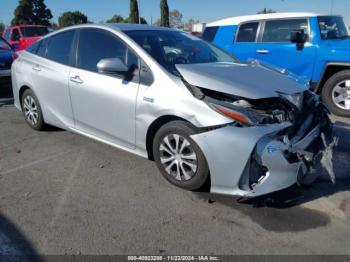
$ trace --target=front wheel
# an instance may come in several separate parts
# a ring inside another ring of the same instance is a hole
[[[190,136],[196,133],[194,127],[188,123],[183,121],[173,121],[161,127],[154,138],[153,149],[155,160],[160,171],[165,178],[171,183],[181,188],[193,191],[202,188],[206,182],[209,176],[209,168],[204,154],[194,140],[192,140]]]
[[[326,83],[323,88],[322,93],[322,99],[325,104],[330,111],[337,116],[350,117],[350,70],[343,70],[332,76]]]

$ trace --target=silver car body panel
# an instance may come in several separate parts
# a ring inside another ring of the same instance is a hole
[[[279,72],[257,64],[251,63],[208,63],[204,64],[186,64],[176,65],[176,67],[186,81],[192,85],[224,93],[252,99],[259,99],[279,96],[278,92],[286,94],[300,93],[307,90],[307,86],[303,86],[295,81],[296,80],[285,75]]]
[[[131,25],[81,25],[54,32],[44,37],[44,39],[60,32],[82,28],[95,28],[109,31],[121,39],[142,59],[154,76],[154,81],[150,85],[124,81],[120,78],[82,70],[54,62],[25,51],[19,52],[19,58],[12,64],[12,78],[15,106],[21,111],[20,93],[23,88],[30,88],[37,96],[43,111],[43,116],[46,123],[66,129],[147,158],[147,134],[152,124],[159,120],[170,116],[188,121],[198,128],[203,128],[203,133],[192,136],[204,153],[209,165],[213,192],[234,195],[256,196],[287,187],[295,182],[299,164],[288,165],[282,155],[281,150],[276,150],[274,157],[267,152],[269,147],[279,142],[273,138],[273,134],[290,126],[290,122],[261,126],[242,128],[231,125],[233,120],[215,111],[203,101],[194,97],[181,78],[170,73],[163,68],[143,49],[125,34],[121,30],[170,30],[165,28]],[[267,69],[248,64],[226,63],[225,64],[197,65],[177,65],[183,77],[191,84],[221,92],[252,98],[275,97],[278,91],[286,93],[297,93],[305,90],[307,86],[297,84],[287,77]],[[244,190],[239,187],[239,182],[246,169],[251,154],[257,147],[261,148],[261,161],[271,168],[269,176],[252,190]]]
[[[288,165],[286,160],[281,154],[282,147],[272,155],[265,153],[266,148],[273,143],[280,143],[273,140],[266,143],[262,142],[265,146],[262,154],[264,162],[271,168],[269,176],[251,191],[243,190],[239,186],[241,177],[244,172],[246,167],[249,163],[250,156],[261,139],[268,135],[275,133],[289,127],[292,123],[286,122],[287,123],[245,128],[241,128],[233,126],[229,126],[205,133],[193,135],[192,137],[199,145],[207,157],[209,168],[216,176],[211,176],[211,192],[221,194],[247,196],[256,196],[264,194],[291,186],[296,182],[296,175],[299,165]]]

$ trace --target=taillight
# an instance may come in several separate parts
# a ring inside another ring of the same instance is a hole
[[[19,58],[19,55],[17,53],[13,53],[12,55],[13,61],[14,61]]]

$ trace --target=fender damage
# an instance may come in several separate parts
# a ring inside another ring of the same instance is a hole
[[[217,81],[217,85],[211,88],[194,86],[197,77],[180,67],[178,67],[184,82],[195,98],[203,101],[219,113],[233,112],[233,118],[237,117],[231,124],[207,130],[191,137],[199,145],[207,159],[211,176],[211,192],[215,193],[251,197],[256,197],[289,187],[296,183],[302,184],[307,181],[314,180],[317,176],[317,167],[322,166],[328,173],[333,183],[335,183],[335,177],[332,162],[332,153],[339,140],[333,135],[332,126],[328,116],[328,111],[320,101],[318,96],[309,91],[301,85],[296,84],[297,88],[289,88],[288,93],[285,88],[273,88],[266,91],[255,92],[251,90],[239,92],[234,88],[230,91],[228,82],[222,88],[221,81]],[[284,82],[281,77],[279,85],[283,86]],[[285,79],[290,84],[291,80]],[[241,90],[244,85],[238,89]],[[187,79],[191,80],[190,84]],[[223,107],[226,111],[221,110]],[[272,79],[276,78],[272,75]]]

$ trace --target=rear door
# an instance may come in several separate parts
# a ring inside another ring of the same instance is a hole
[[[256,43],[258,38],[258,34],[260,27],[260,22],[256,21],[254,22],[249,22],[241,24],[238,28],[233,40],[234,41],[233,50],[233,54],[241,60],[246,61],[244,60],[254,59],[256,56],[256,47],[257,49]]]
[[[311,79],[314,63],[313,63],[316,53],[316,46],[311,43],[310,39],[310,27],[308,18],[293,18],[291,19],[284,19],[268,20],[264,22],[261,35],[256,47],[256,58],[262,62],[284,68],[298,75]],[[308,35],[308,39],[301,51],[297,50],[296,44],[291,42],[291,32],[298,30],[303,30]]]
[[[37,55],[36,59],[31,59],[29,60],[32,73],[32,79],[35,92],[43,109],[45,120],[52,124],[63,127],[66,126],[73,127],[74,124],[69,91],[68,82],[72,55],[71,54],[76,30],[69,30],[56,34],[51,37],[41,40],[36,50],[31,51]]]
[[[77,49],[77,54],[76,67],[71,69],[69,83],[73,110],[75,119],[75,128],[78,130],[108,142],[129,148],[135,148],[135,118],[136,102],[139,85],[139,59],[128,46],[115,35],[107,30],[95,28],[90,28],[86,29],[81,29],[79,35],[79,43]],[[98,72],[97,67],[98,62],[105,58],[120,58],[129,68],[131,75],[128,77],[116,74],[107,75]]]

